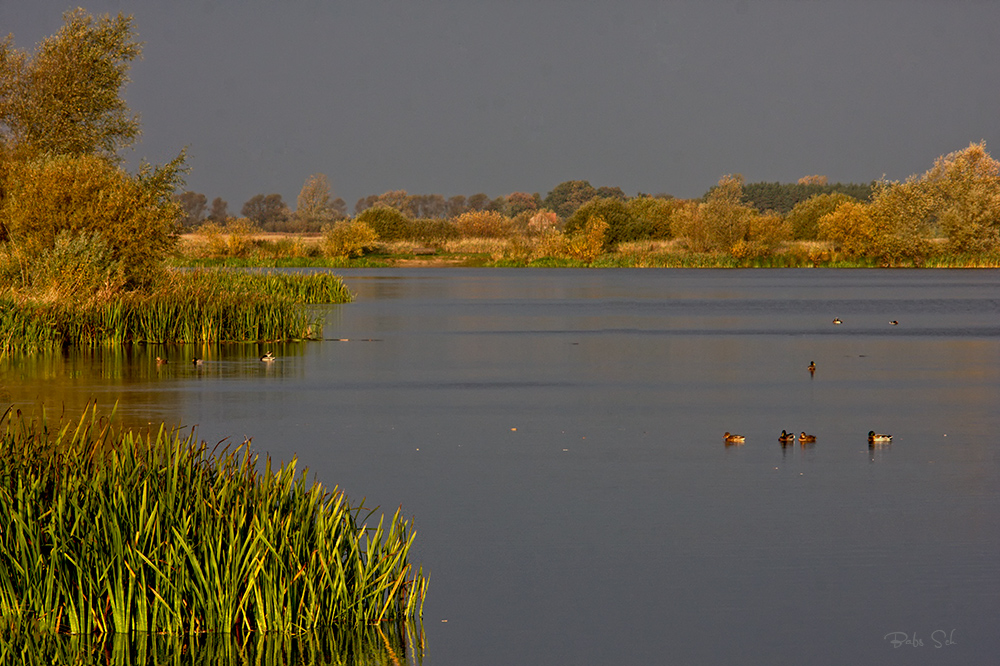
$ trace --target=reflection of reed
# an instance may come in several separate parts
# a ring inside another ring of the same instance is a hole
[[[191,666],[226,664],[253,664],[261,666],[282,666],[286,664],[357,664],[361,665],[418,664],[422,662],[424,649],[423,626],[416,622],[363,626],[354,630],[340,629],[311,632],[294,636],[269,633],[172,635],[143,633],[108,636],[102,639],[88,635],[58,635],[7,626],[0,629],[0,666],[46,666],[57,663],[74,664],[101,664],[105,666],[142,666],[158,664],[185,664]]]

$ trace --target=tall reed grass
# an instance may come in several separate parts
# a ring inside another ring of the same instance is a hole
[[[31,625],[42,631],[93,634],[149,632],[170,634],[272,632],[294,634],[329,627],[359,627],[384,621],[401,622],[420,616],[428,579],[407,560],[414,533],[400,511],[370,527],[372,512],[350,504],[335,487],[331,493],[296,471],[296,460],[275,469],[269,457],[262,463],[247,441],[234,449],[217,450],[163,426],[143,433],[116,428],[114,419],[100,419],[94,406],[77,423],[55,424],[8,409],[0,420],[0,618],[4,624]]]
[[[319,338],[322,333],[322,319],[302,306],[311,304],[348,302],[353,297],[339,277],[325,272],[305,273],[252,272],[217,270],[173,271],[150,291],[125,293],[116,298],[92,299],[86,302],[47,301],[9,295],[0,299],[0,353],[31,353],[73,346],[89,347],[133,343],[177,343],[275,341]]]

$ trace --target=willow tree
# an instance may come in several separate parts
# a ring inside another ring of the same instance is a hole
[[[21,287],[44,287],[28,281],[51,273],[43,262],[65,263],[58,255],[71,246],[79,266],[107,273],[104,284],[125,288],[148,285],[173,241],[181,209],[170,197],[180,180],[184,153],[159,169],[143,164],[137,174],[129,174],[121,167],[120,150],[133,144],[140,134],[139,116],[131,112],[122,96],[131,63],[141,55],[141,45],[136,39],[131,15],[92,17],[80,8],[64,14],[62,28],[30,52],[15,48],[12,35],[0,42],[0,240],[0,275],[9,281],[19,275]]]

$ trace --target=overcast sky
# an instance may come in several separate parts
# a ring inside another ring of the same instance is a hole
[[[307,176],[322,172],[351,209],[358,198],[396,188],[418,193],[505,195],[515,190],[545,194],[561,181],[584,178],[596,186],[619,186],[629,194],[665,192],[683,197],[699,197],[724,174],[742,173],[746,180],[792,182],[806,174],[825,174],[831,181],[864,182],[877,178],[901,179],[929,168],[937,156],[982,140],[1000,156],[1000,2],[955,0],[702,0],[687,2],[528,0],[392,0],[310,1],[196,0],[130,1],[96,0],[83,5],[90,13],[131,13],[144,48],[143,60],[134,64],[126,97],[143,122],[143,139],[127,157],[163,164],[186,146],[189,152],[187,188],[227,200],[232,213],[255,193],[280,193],[292,207]],[[17,47],[28,48],[60,28],[62,12],[76,4],[41,0],[0,0],[0,33],[13,33]]]

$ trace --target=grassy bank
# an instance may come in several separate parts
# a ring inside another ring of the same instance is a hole
[[[319,239],[305,235],[293,243],[289,234],[259,234],[240,246],[245,249],[241,256],[208,255],[193,236],[182,237],[178,252],[170,259],[171,265],[179,267],[238,267],[242,268],[291,267],[364,268],[426,266],[491,267],[706,268],[879,268],[888,266],[879,258],[851,256],[835,251],[832,244],[820,241],[788,241],[772,252],[758,256],[737,256],[724,252],[696,252],[685,248],[684,244],[676,240],[626,242],[589,260],[557,252],[547,254],[539,239],[522,237],[496,238],[427,239],[420,242],[389,241],[378,243],[373,251],[358,258],[326,257],[319,252]],[[1000,252],[956,254],[939,250],[917,260],[901,259],[891,267],[949,268],[1000,268]],[[280,244],[291,249],[279,254],[272,249]]]
[[[410,524],[399,515],[367,525],[372,513],[348,503],[343,494],[307,482],[306,471],[297,474],[295,460],[275,470],[268,458],[261,469],[248,441],[234,450],[210,451],[205,444],[163,427],[145,434],[121,430],[91,409],[77,423],[53,424],[8,410],[0,421],[0,515],[5,517],[0,536],[0,621],[10,626],[27,624],[46,633],[99,634],[146,632],[173,634],[271,632],[293,634],[328,627],[357,627],[385,621],[402,622],[420,616],[427,580],[407,559],[413,538]]]
[[[181,343],[272,341],[319,338],[322,333],[322,322],[302,306],[310,304],[348,302],[352,296],[339,277],[328,273],[292,274],[208,270],[186,271],[172,270],[155,288],[141,292],[128,292],[105,298],[94,298],[81,302],[70,302],[65,299],[10,293],[0,298],[0,353],[30,353],[74,346],[88,347],[134,343]]]

